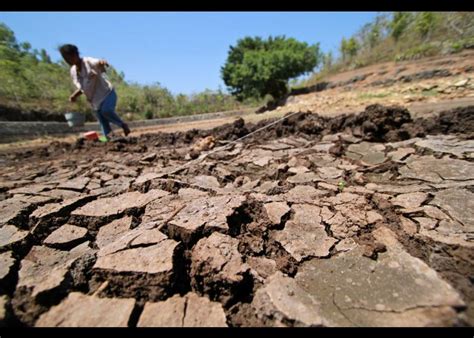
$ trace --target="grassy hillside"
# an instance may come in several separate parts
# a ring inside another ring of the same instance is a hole
[[[331,52],[324,54],[324,61],[321,67],[311,76],[294,87],[301,87],[313,85],[320,81],[326,76],[341,72],[388,61],[403,61],[444,54],[456,53],[469,48],[474,48],[474,12],[396,12],[378,15],[372,22],[366,24],[350,37],[341,38],[340,47],[340,52],[337,58],[333,56]]]

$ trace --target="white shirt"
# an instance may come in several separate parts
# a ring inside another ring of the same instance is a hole
[[[103,77],[101,69],[99,65],[99,59],[88,57],[82,57],[82,64],[80,73],[78,73],[75,65],[71,66],[70,72],[72,80],[75,86],[83,92],[94,109],[98,110],[103,101],[113,88],[111,83]]]

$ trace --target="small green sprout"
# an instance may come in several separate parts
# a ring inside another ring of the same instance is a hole
[[[346,182],[342,180],[340,182],[339,180],[338,186],[339,192],[342,192],[346,185]]]

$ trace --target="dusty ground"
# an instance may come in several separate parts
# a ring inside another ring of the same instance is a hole
[[[135,136],[160,132],[170,133],[180,131],[186,131],[194,129],[208,130],[224,124],[233,122],[236,118],[231,117],[200,121],[189,122],[138,128],[133,129],[130,135]],[[455,108],[474,105],[474,98],[467,97],[463,98],[450,99],[433,103],[410,103],[406,105],[413,117],[428,117],[438,114],[443,111]],[[52,142],[60,142],[75,143],[78,139],[83,137],[82,134],[73,135],[55,136],[45,136],[34,139],[0,144],[0,154],[6,154],[14,152],[21,152],[34,150],[38,147],[46,146]],[[281,118],[289,112],[284,109],[279,109],[259,114],[253,113],[241,116],[246,123],[257,123],[263,120],[275,118]],[[322,116],[332,117],[347,114],[357,113],[361,110],[356,110],[352,107],[344,112],[330,110],[317,112]],[[121,130],[115,129],[118,135],[122,134]]]
[[[237,144],[228,143],[270,122],[245,123],[243,119],[212,129],[143,134],[105,144],[97,142],[56,142],[33,151],[3,153],[0,157],[0,267],[0,323],[12,326],[427,326],[472,326],[474,322],[474,217],[474,106],[459,108],[426,118],[413,118],[407,109],[371,105],[359,114],[328,117],[302,112]],[[194,145],[212,135],[217,147],[196,154]]]
[[[216,119],[201,121],[197,121],[164,125],[159,125],[148,127],[134,128],[129,136],[139,136],[145,134],[160,132],[169,132],[184,131],[194,129],[210,129],[223,124],[232,122],[235,118],[219,118],[221,119]],[[67,135],[53,135],[27,140],[0,144],[0,153],[8,153],[14,151],[22,151],[34,149],[37,147],[45,146],[54,141],[73,143],[84,136],[81,134],[69,134]],[[122,131],[113,126],[115,134],[122,135]]]

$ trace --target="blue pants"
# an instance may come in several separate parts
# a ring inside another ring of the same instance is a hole
[[[116,114],[115,109],[117,101],[117,96],[114,88],[106,97],[101,104],[99,108],[95,113],[98,120],[101,126],[102,131],[103,135],[107,136],[112,130],[110,124],[111,123],[123,128],[124,124],[120,117]]]

